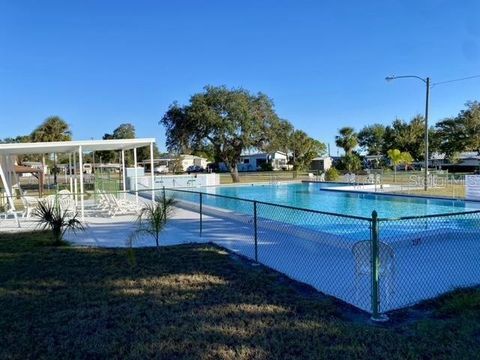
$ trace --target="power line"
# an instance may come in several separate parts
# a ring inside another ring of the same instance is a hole
[[[439,82],[434,83],[431,85],[432,87],[437,85],[449,83],[461,81],[470,79],[479,78],[480,78],[480,73],[479,75],[475,75],[467,77],[450,80]]]

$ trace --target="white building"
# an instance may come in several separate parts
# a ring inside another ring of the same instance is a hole
[[[328,156],[324,156],[326,157],[317,157],[313,159],[310,165],[310,169],[313,170],[325,171],[331,168],[333,163],[333,159]]]
[[[245,154],[241,155],[239,164],[238,165],[238,171],[253,171],[262,170],[263,164],[269,164],[274,171],[279,170],[285,170],[289,169],[288,160],[287,154],[278,151],[273,153],[265,153]]]
[[[24,166],[32,167],[32,168],[40,170],[45,174],[47,174],[49,173],[49,169],[47,164],[42,164],[42,162],[29,161],[25,161],[21,164]],[[26,174],[22,174],[22,176],[32,176],[32,174],[30,173],[24,173]]]
[[[187,171],[189,167],[193,166],[197,166],[203,168],[204,170],[207,166],[208,162],[206,158],[198,157],[200,156],[190,155],[180,155],[180,156],[182,160],[182,166],[185,172],[186,171]]]
[[[466,172],[472,171],[476,168],[480,167],[480,154],[474,151],[475,152],[463,152],[459,153],[456,157],[456,161],[453,163],[447,158],[445,154],[441,153],[432,153],[429,160],[429,167],[443,168],[448,169],[452,167],[459,169],[464,168]],[[421,162],[418,164],[423,165],[423,163]]]
[[[208,161],[207,159],[198,156],[186,154],[182,154],[177,157],[172,156],[158,159],[154,159],[154,168],[156,173],[166,173],[170,172],[173,163],[180,158],[182,166],[183,172],[186,172],[194,166],[204,169],[206,169]],[[150,160],[145,160],[140,163],[148,170],[150,172]]]

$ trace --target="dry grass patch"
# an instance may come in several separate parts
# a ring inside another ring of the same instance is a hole
[[[380,358],[399,359],[412,358],[476,358],[479,353],[480,315],[478,290],[461,291],[424,305],[417,310],[427,315],[416,320],[407,312],[393,313],[393,324],[388,327],[376,327],[365,321],[367,317],[349,307],[290,281],[263,267],[253,267],[225,251],[211,245],[186,245],[156,249],[135,249],[136,266],[132,267],[128,261],[127,250],[39,246],[47,241],[45,233],[1,235],[0,246],[0,359],[126,358],[135,359],[157,358],[164,359],[259,359]]]

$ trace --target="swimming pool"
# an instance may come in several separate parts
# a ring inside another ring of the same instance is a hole
[[[175,198],[179,207],[199,214],[199,234],[203,238],[263,264],[367,311],[372,310],[371,281],[370,273],[358,273],[358,264],[371,264],[371,254],[367,248],[354,254],[355,248],[376,238],[380,243],[380,254],[391,254],[389,270],[380,274],[378,306],[382,312],[403,307],[435,296],[456,287],[479,284],[480,274],[478,259],[480,248],[480,220],[479,203],[465,201],[333,191],[321,187],[332,184],[304,183],[271,185],[241,185],[183,189],[166,189],[166,194]],[[372,210],[377,210],[381,218],[376,223],[371,218]],[[378,231],[374,233],[375,224]]]
[[[376,210],[380,218],[396,218],[400,217],[445,214],[471,211],[480,209],[480,204],[472,202],[403,196],[390,196],[382,194],[376,195],[374,194],[328,191],[328,184],[310,183],[295,183],[293,184],[224,186],[201,188],[202,192],[270,203],[279,204],[306,209],[311,209],[331,213],[363,217],[371,217],[372,211]]]

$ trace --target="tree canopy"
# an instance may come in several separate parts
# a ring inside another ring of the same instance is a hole
[[[46,119],[31,133],[30,137],[33,142],[43,142],[66,141],[71,141],[71,131],[68,124],[61,118],[57,116],[51,116]]]
[[[424,151],[425,145],[424,141],[425,131],[425,120],[423,116],[417,115],[411,119],[408,123],[399,119],[394,120],[391,126],[386,126],[386,139],[385,143],[386,149],[398,149],[403,152],[409,152],[416,161],[424,159]]]
[[[346,154],[351,154],[353,150],[357,147],[358,143],[357,133],[355,131],[352,127],[344,127],[339,130],[339,135],[337,135],[335,139],[336,145],[344,150]]]
[[[480,103],[477,101],[470,101],[465,104],[466,109],[460,111],[456,117],[447,118],[436,124],[437,135],[440,150],[450,157],[454,155],[455,153],[465,151],[475,151],[480,153]]]
[[[294,170],[303,170],[307,169],[312,161],[315,157],[324,155],[326,151],[326,145],[323,143],[310,137],[303,131],[299,130],[295,130],[290,136],[289,141],[290,142],[289,149],[291,152],[291,161]]]
[[[217,87],[207,86],[204,91],[196,94],[191,97],[188,105],[182,106],[175,102],[169,108],[160,122],[166,129],[167,145],[168,150],[177,153],[186,153],[203,150],[205,148],[212,147],[216,158],[222,161],[229,167],[232,177],[235,182],[239,181],[237,165],[243,151],[249,149],[263,149],[271,148],[273,143],[276,139],[275,134],[277,133],[280,120],[275,111],[272,100],[262,93],[253,94],[243,89],[228,89],[224,86]]]
[[[379,155],[384,153],[386,127],[381,124],[373,124],[364,127],[358,134],[358,142],[360,147],[370,155]]]
[[[102,138],[103,140],[116,139],[132,139],[136,138],[136,131],[134,125],[130,123],[123,123],[114,129],[112,133],[105,133]],[[120,162],[121,160],[118,152],[114,151],[99,151],[98,155],[102,160],[104,162]],[[149,147],[142,147],[137,149],[137,161],[147,160],[150,159],[150,151]],[[133,165],[134,159],[133,150],[126,150],[125,153],[125,161],[128,166]],[[155,143],[154,145],[154,157],[157,158],[161,155]]]

